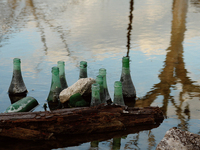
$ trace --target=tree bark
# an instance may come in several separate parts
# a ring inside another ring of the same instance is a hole
[[[152,125],[157,123],[161,123],[164,119],[163,114],[159,107],[132,108],[125,107],[113,105],[104,106],[100,105],[96,107],[89,107],[61,109],[52,111],[36,112],[26,112],[10,113],[6,113],[0,114],[0,136],[3,136],[15,138],[29,140],[54,139],[56,135],[67,134],[80,134],[101,133],[124,130],[128,127],[143,125]]]

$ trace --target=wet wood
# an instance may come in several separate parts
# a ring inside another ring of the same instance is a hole
[[[101,105],[96,107],[73,108],[67,109],[63,109],[51,111],[37,112],[26,112],[10,113],[6,113],[0,114],[0,136],[12,137],[13,138],[32,140],[50,139],[54,139],[56,135],[67,134],[80,134],[101,133],[124,130],[128,127],[132,127],[142,125],[152,125],[163,121],[164,117],[162,112],[159,107],[132,108],[117,106],[105,106]],[[19,134],[16,132],[19,131]]]

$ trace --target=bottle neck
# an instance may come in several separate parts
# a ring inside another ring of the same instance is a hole
[[[99,71],[99,75],[103,77],[103,87],[106,88],[107,88],[107,84],[106,75],[106,70],[103,68],[102,67]]]
[[[13,70],[17,70],[21,71],[21,64],[19,63],[14,63],[13,66]]]
[[[52,70],[52,83],[60,83],[59,72],[59,68],[57,67],[53,67]]]
[[[96,83],[92,85],[92,98],[99,99],[100,101],[100,89],[99,84]]]
[[[65,75],[64,66],[64,64],[58,64],[59,69],[59,73],[60,77],[61,75]]]
[[[100,93],[104,92],[103,91],[103,77],[99,75],[96,77],[96,83],[98,83],[100,88]]]
[[[122,87],[115,87],[114,91],[114,95],[118,96],[122,96]]]
[[[122,68],[130,69],[129,68],[129,64],[130,60],[129,62],[129,57],[123,57],[122,60]]]
[[[122,95],[122,85],[121,81],[116,81],[114,84],[114,95],[120,95],[118,96]]]

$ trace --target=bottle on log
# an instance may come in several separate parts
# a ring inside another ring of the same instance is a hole
[[[113,102],[114,104],[124,106],[125,105],[122,92],[122,85],[121,81],[115,81],[114,86],[114,98]]]
[[[103,82],[103,77],[101,75],[97,75],[96,78],[96,83],[98,83],[100,88],[100,97],[101,103],[106,103],[105,95],[104,91]]]
[[[24,83],[23,78],[21,72],[21,60],[18,58],[14,58],[13,61],[13,74],[12,78],[8,91],[9,95],[26,95],[27,93],[27,89]]]
[[[5,113],[14,112],[27,112],[32,110],[37,106],[38,106],[39,103],[38,102],[35,98],[28,96],[24,98],[23,98],[20,100],[16,102],[11,105],[6,109]]]
[[[48,97],[47,98],[48,103],[49,107],[51,110],[60,108],[61,106],[61,104],[59,100],[59,95],[62,90],[62,89],[59,76],[59,68],[55,66],[53,67],[52,68],[52,76],[51,85]]]
[[[87,78],[87,62],[85,61],[81,61],[80,64],[80,68],[79,79],[82,78]]]
[[[92,92],[91,96],[92,94],[91,98],[92,96],[91,101],[90,107],[91,106],[96,106],[100,104],[101,104],[100,95],[100,87],[98,83],[94,83],[94,85],[93,83],[91,88]]]
[[[84,107],[89,106],[87,102],[85,101],[80,93],[75,93],[77,94],[72,95],[69,100],[69,104],[68,102],[69,107]]]
[[[12,104],[23,98],[27,96],[27,94],[15,95],[10,95],[9,93],[9,96],[11,103]]]
[[[106,69],[104,68],[100,68],[99,71],[99,75],[103,77],[103,89],[105,97],[105,99],[108,104],[112,103],[111,98],[109,94],[109,93],[107,85],[106,74]]]
[[[58,60],[57,65],[59,69],[59,76],[61,84],[62,90],[68,87],[65,75],[65,62],[63,61],[59,61]]]
[[[123,96],[125,102],[128,101],[132,101],[135,105],[136,91],[132,81],[130,71],[129,60],[130,62],[129,57],[123,57],[122,60],[122,69],[121,76],[120,80],[122,84],[122,88]]]

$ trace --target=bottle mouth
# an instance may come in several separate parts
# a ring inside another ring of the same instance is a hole
[[[81,69],[82,68],[86,68],[87,66],[87,62],[85,61],[81,61],[80,64]]]
[[[65,62],[63,61],[58,61],[57,64],[65,64]]]
[[[55,66],[53,67],[52,68],[52,73],[56,73],[59,72],[59,67]]]
[[[99,90],[100,88],[99,84],[97,83],[93,83],[92,85],[92,89]]]
[[[129,57],[125,56],[122,58],[123,63],[124,62],[129,62]]]
[[[115,81],[114,86],[115,87],[122,87],[122,85],[121,81]]]
[[[99,71],[99,75],[104,76],[106,75],[106,69],[104,68],[100,68]]]
[[[21,60],[18,58],[14,58],[13,61],[15,63],[21,63]]]

